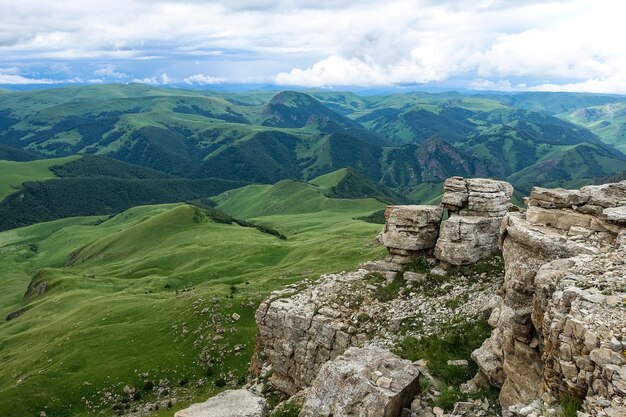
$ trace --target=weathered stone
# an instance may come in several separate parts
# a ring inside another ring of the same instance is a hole
[[[383,349],[369,346],[364,348],[350,348],[342,355],[322,366],[317,376],[311,385],[309,393],[301,410],[300,417],[347,417],[351,416],[374,417],[397,417],[403,408],[408,407],[419,390],[419,370],[409,361],[403,360]],[[370,378],[377,372],[384,374],[375,381]]]
[[[416,255],[423,251],[432,250],[435,246],[439,232],[439,227],[443,213],[442,208],[437,206],[417,205],[413,206],[388,206],[385,213],[386,219],[385,227],[377,239],[389,249],[390,255],[387,261],[392,263],[401,264],[407,263]]]
[[[491,256],[498,251],[498,233],[501,221],[508,211],[508,202],[513,190],[509,183],[500,181],[476,178],[472,179],[464,179],[460,177],[454,177],[447,180],[444,184],[444,194],[442,198],[442,205],[451,211],[450,217],[444,224],[435,248],[435,256],[440,260],[455,265],[471,264],[483,258]]]
[[[175,413],[174,417],[264,417],[267,415],[266,408],[266,401],[263,397],[245,389],[239,389],[237,390],[229,390],[219,394],[202,403],[194,404],[187,408],[179,411]]]
[[[603,210],[603,214],[608,221],[614,222],[620,224],[626,225],[626,206],[621,206],[617,207],[613,207],[607,208]]]
[[[530,199],[541,203],[541,207],[550,208],[570,208],[575,205],[577,206],[585,203],[589,200],[590,196],[587,194],[582,193],[578,190],[568,190],[560,188],[550,189],[539,187],[534,187],[531,192]]]

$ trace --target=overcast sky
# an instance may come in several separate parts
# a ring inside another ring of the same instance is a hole
[[[139,82],[162,85],[211,85],[229,83],[262,83],[311,87],[384,86],[426,84],[436,86],[489,90],[577,91],[626,93],[626,2],[619,0],[440,0],[375,1],[371,0],[233,0],[227,1],[99,0],[0,0],[0,84]]]

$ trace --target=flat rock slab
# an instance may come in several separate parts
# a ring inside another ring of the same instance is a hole
[[[187,408],[179,411],[175,413],[175,417],[266,417],[267,413],[266,408],[266,400],[262,397],[246,389],[239,389],[237,390],[228,390],[217,395],[202,403],[194,404]]]

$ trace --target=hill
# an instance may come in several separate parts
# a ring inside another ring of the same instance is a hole
[[[135,406],[138,400],[149,401],[158,399],[179,398],[174,410],[191,401],[215,393],[224,386],[243,382],[252,350],[255,330],[253,314],[261,298],[272,290],[299,279],[354,267],[358,262],[380,256],[382,250],[372,242],[380,227],[352,219],[384,207],[378,200],[340,200],[324,197],[319,186],[287,181],[278,185],[271,198],[276,216],[258,217],[258,221],[287,235],[287,241],[252,228],[212,220],[211,212],[185,204],[136,207],[114,217],[75,217],[0,233],[0,265],[2,269],[0,312],[11,319],[0,323],[3,369],[0,375],[0,415],[34,415],[44,409],[49,417],[109,414]],[[247,207],[256,186],[228,192],[231,207]],[[321,210],[311,211],[296,208],[280,211],[277,206],[286,207],[306,195],[324,206]],[[129,400],[123,389],[128,385],[139,393]],[[169,381],[165,392],[158,385],[160,380]],[[250,215],[262,215],[260,203]]]
[[[379,96],[361,96],[347,92],[323,91],[273,93],[266,91],[231,93],[161,88],[132,84],[60,88],[47,90],[11,92],[0,95],[0,143],[12,158],[61,157],[78,153],[107,157],[172,176],[193,179],[213,178],[271,184],[284,179],[309,180],[342,168],[352,168],[375,183],[380,183],[402,194],[422,184],[441,181],[450,175],[485,176],[518,180],[555,154],[581,144],[621,146],[621,107],[625,100],[619,96],[527,94],[497,94],[469,96],[451,92],[438,94],[414,93]],[[575,177],[582,163],[584,171],[598,171],[584,160],[574,166],[562,165],[563,177]],[[606,149],[607,172],[622,162],[620,156]],[[102,172],[109,177],[115,168]]]
[[[55,174],[52,169],[53,166],[70,162],[78,158],[78,155],[65,158],[59,158],[27,161],[29,162],[0,160],[0,201],[21,188],[23,183],[29,181],[40,181],[55,178]]]
[[[406,198],[379,184],[376,184],[363,175],[351,168],[341,168],[343,169],[321,176],[310,181],[310,183],[319,186],[323,192],[325,196],[332,198],[353,199],[370,198],[374,198],[384,203],[391,204],[398,204],[407,202]]]
[[[183,201],[210,197],[229,189],[240,187],[247,183],[216,179],[195,180],[181,179],[135,179],[104,177],[83,177],[79,178],[65,178],[39,182],[25,182],[19,191],[10,195],[0,203],[0,230],[4,230],[67,217],[112,214],[116,214],[129,208],[140,205]]]

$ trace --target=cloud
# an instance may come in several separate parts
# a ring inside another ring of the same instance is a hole
[[[166,73],[162,73],[160,76],[146,77],[142,79],[133,79],[134,84],[135,83],[141,83],[145,84],[158,86],[159,85],[166,85],[171,84],[174,82],[173,81]]]
[[[57,82],[55,80],[47,79],[42,79],[25,77],[20,74],[20,69],[16,67],[8,67],[4,68],[0,68],[0,84],[20,85],[31,84],[53,84]]]
[[[120,79],[129,77],[124,73],[116,71],[116,66],[111,64],[105,64],[98,69],[93,72],[94,75],[112,78]]]
[[[184,78],[183,82],[190,85],[196,84],[203,85],[219,84],[227,81],[223,78],[210,76],[203,74],[196,74],[191,76]]]
[[[459,79],[486,80],[496,84],[490,85],[480,81],[470,82],[476,88],[521,89],[519,81],[507,86],[502,80],[527,78],[551,80],[534,88],[566,88],[599,89],[622,88],[617,76],[626,66],[626,50],[623,46],[626,28],[621,21],[626,12],[626,3],[609,0],[479,0],[359,0],[252,0],[230,1],[112,0],[101,2],[23,0],[2,6],[0,17],[0,56],[5,66],[54,63],[67,64],[76,71],[104,62],[92,73],[79,75],[95,79],[124,79],[133,77],[143,82],[162,85],[175,83],[196,84],[256,80],[303,86],[391,85],[436,82]]]

